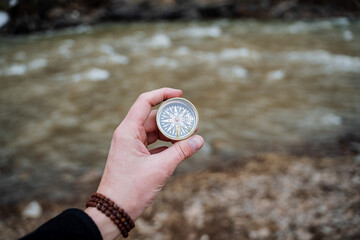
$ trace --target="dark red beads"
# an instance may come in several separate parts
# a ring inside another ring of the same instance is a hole
[[[93,193],[90,199],[86,205],[86,207],[95,207],[100,211],[110,218],[118,228],[124,238],[127,238],[129,233],[131,229],[135,227],[134,221],[131,218],[126,212],[110,199],[99,193]]]

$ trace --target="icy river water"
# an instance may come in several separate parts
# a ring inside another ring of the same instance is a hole
[[[55,198],[64,196],[75,178],[92,169],[100,171],[104,165],[113,131],[125,115],[133,102],[140,93],[165,86],[183,89],[185,97],[194,103],[200,114],[199,132],[206,141],[204,148],[180,167],[179,171],[186,172],[206,167],[213,156],[240,156],[272,151],[285,151],[297,146],[335,145],[341,136],[360,131],[360,23],[339,19],[308,22],[284,22],[229,21],[154,23],[108,24],[91,27],[83,26],[71,29],[19,37],[0,38],[0,187],[1,195],[0,202],[4,203],[32,196],[49,195]],[[216,159],[222,162],[226,157]]]

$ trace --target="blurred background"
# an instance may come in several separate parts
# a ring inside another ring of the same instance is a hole
[[[183,89],[185,97],[194,103],[200,114],[199,132],[206,141],[201,151],[182,163],[155,202],[138,221],[129,239],[300,239],[360,239],[360,1],[262,0],[213,1],[199,0],[128,1],[108,0],[75,1],[61,0],[52,1],[0,0],[0,239],[15,239],[33,230],[42,223],[69,207],[83,208],[90,194],[95,191],[104,167],[113,132],[140,93],[165,86]]]

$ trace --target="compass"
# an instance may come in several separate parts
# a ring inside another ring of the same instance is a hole
[[[157,113],[156,120],[158,128],[163,135],[172,140],[182,140],[187,138],[194,134],[197,129],[198,125],[199,118],[198,113],[194,105],[189,101],[183,98],[171,98],[163,103],[159,108]]]

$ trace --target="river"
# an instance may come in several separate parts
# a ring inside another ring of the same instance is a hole
[[[131,105],[140,93],[165,86],[183,89],[185,97],[194,103],[200,114],[199,132],[206,141],[204,148],[180,167],[179,172],[187,172],[206,168],[215,162],[220,163],[235,156],[246,156],[261,152],[284,151],[300,146],[335,146],[341,137],[350,133],[360,133],[360,23],[338,18],[308,22],[261,22],[253,20],[223,20],[203,22],[176,22],[101,24],[94,27],[84,26],[59,31],[34,34],[26,36],[2,37],[0,43],[0,174],[1,203],[42,196],[61,198],[71,193],[72,184],[75,179],[91,169],[101,170],[104,166],[113,131],[123,118]]]

